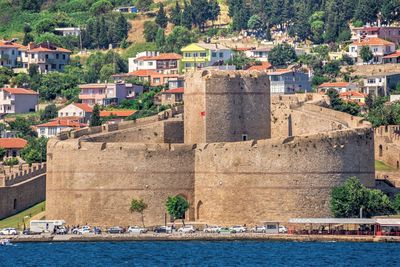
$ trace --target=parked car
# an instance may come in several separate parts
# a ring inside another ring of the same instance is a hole
[[[154,230],[155,233],[172,233],[172,228],[169,226],[158,226],[160,227],[156,227]]]
[[[256,233],[265,233],[266,231],[266,227],[264,226],[255,226],[257,227],[253,227],[251,230],[251,232]]]
[[[4,228],[4,229],[0,231],[0,235],[17,235],[18,233],[18,231],[14,228]]]
[[[80,234],[78,235],[88,234],[92,231],[91,230],[90,226],[83,226],[80,228],[75,228],[71,231],[73,235],[74,234]]]
[[[247,232],[247,228],[243,226],[237,225],[236,226],[232,226],[230,229],[234,230],[236,233],[242,233]]]
[[[185,225],[178,229],[178,232],[183,233],[194,233],[196,230],[194,226],[192,225]]]
[[[287,233],[288,231],[286,227],[282,225],[279,225],[278,232],[284,234],[282,233]]]
[[[30,228],[23,230],[23,235],[36,235],[40,234],[40,233],[32,231],[31,230]]]
[[[236,232],[234,229],[226,227],[221,227],[223,228],[220,228],[218,233],[225,234],[237,233]]]
[[[125,229],[119,226],[114,226],[116,227],[111,227],[106,231],[110,234],[121,234],[125,232]]]
[[[220,227],[218,226],[208,226],[202,230],[206,233],[219,233]]]
[[[64,226],[59,226],[55,227],[55,234],[62,235],[66,234],[68,233],[68,229]]]
[[[102,232],[101,228],[97,227],[94,227],[93,230],[94,234],[101,234]]]
[[[142,227],[136,226],[130,226],[127,231],[129,233],[133,233],[140,234],[145,233],[149,230],[147,229]]]

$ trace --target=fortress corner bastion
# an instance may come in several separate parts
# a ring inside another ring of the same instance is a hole
[[[332,187],[341,184],[350,176],[357,176],[367,187],[374,187],[374,140],[372,127],[360,118],[324,108],[312,95],[271,96],[267,74],[241,71],[219,71],[203,70],[186,73],[184,106],[175,107],[156,116],[130,121],[62,133],[48,142],[47,178],[46,183],[46,219],[63,219],[69,224],[88,224],[104,226],[141,224],[140,215],[128,212],[131,198],[141,198],[149,205],[145,213],[146,225],[163,225],[166,217],[165,203],[168,196],[182,195],[189,201],[190,207],[184,219],[194,222],[225,225],[238,224],[259,224],[264,221],[272,220],[284,222],[293,217],[325,217],[331,215],[329,204]]]

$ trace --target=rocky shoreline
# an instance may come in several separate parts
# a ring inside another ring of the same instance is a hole
[[[260,234],[248,233],[226,234],[208,234],[204,233],[184,234],[179,233],[169,234],[162,234],[148,233],[146,234],[104,234],[96,235],[92,234],[82,235],[38,235],[28,236],[24,235],[12,236],[3,236],[3,238],[9,238],[13,243],[30,242],[112,242],[135,241],[282,241],[305,242],[400,242],[400,237],[390,236],[350,236],[328,235],[282,235]]]

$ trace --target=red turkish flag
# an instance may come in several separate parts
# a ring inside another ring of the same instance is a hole
[[[203,117],[207,114],[205,113],[207,112],[203,111],[199,113],[201,114],[200,115]]]

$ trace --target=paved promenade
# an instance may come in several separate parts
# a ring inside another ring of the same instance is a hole
[[[177,233],[169,234],[158,234],[154,233],[138,234],[104,234],[96,235],[92,234],[78,235],[34,235],[28,236],[24,235],[12,236],[1,236],[1,238],[8,238],[12,239],[12,242],[96,242],[119,241],[204,241],[224,241],[243,240],[266,241],[276,241],[319,242],[400,242],[400,237],[384,236],[348,236],[326,235],[288,235],[286,234],[274,235],[255,233],[218,234],[210,234],[199,232],[198,233],[188,234]]]

